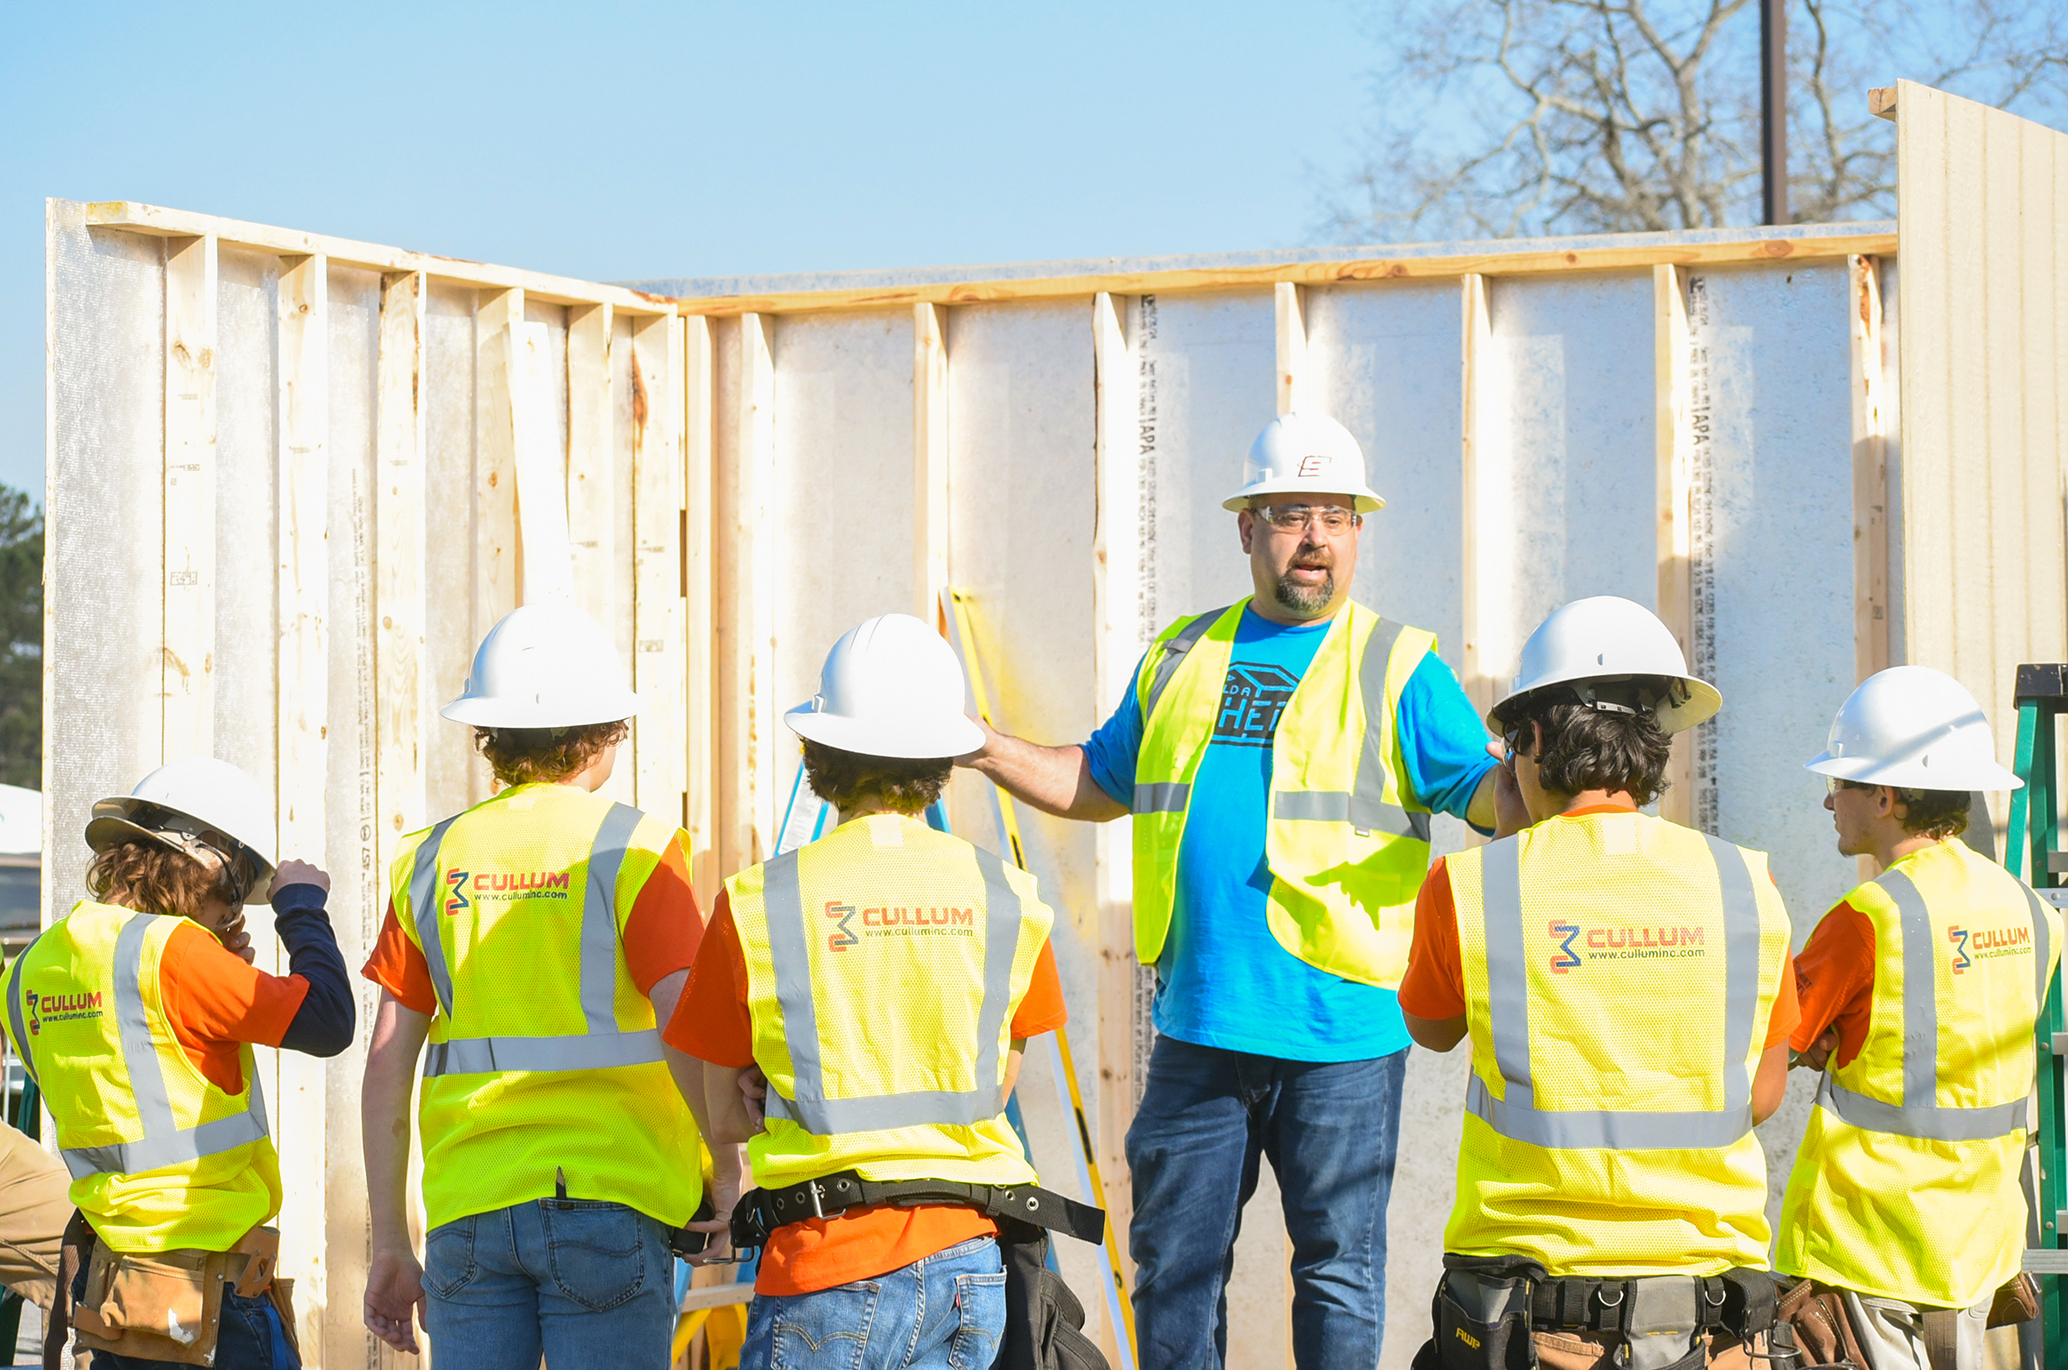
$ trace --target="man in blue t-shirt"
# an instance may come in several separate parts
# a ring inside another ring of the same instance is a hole
[[[1251,450],[1244,488],[1230,500],[1256,589],[1246,603],[1181,621],[1148,652],[1130,692],[1107,722],[1082,746],[1046,747],[992,732],[981,750],[962,759],[1026,803],[1053,814],[1098,822],[1135,812],[1137,953],[1157,966],[1156,1040],[1141,1106],[1126,1138],[1135,1204],[1130,1234],[1140,1364],[1170,1370],[1220,1366],[1226,1353],[1225,1291],[1240,1214],[1266,1157],[1277,1174],[1292,1247],[1294,1354],[1300,1368],[1377,1365],[1384,1319],[1385,1212],[1393,1175],[1408,1036],[1396,996],[1414,894],[1427,863],[1428,814],[1444,811],[1491,830],[1496,745],[1428,635],[1385,621],[1350,600],[1362,514],[1384,506],[1365,484],[1362,452],[1347,430],[1323,416],[1288,413],[1269,425]],[[1289,717],[1329,740],[1311,749],[1279,735]],[[1293,756],[1300,776],[1273,775]]]

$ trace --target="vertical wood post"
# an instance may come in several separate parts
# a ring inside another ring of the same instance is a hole
[[[715,589],[715,351],[710,319],[695,314],[681,320],[684,406],[682,553],[681,573],[684,614],[686,809],[682,822],[691,839],[691,880],[701,907],[709,911],[715,901],[719,877],[716,820],[718,793],[716,760]]]
[[[328,334],[327,257],[318,254],[283,259],[277,297],[277,339],[276,746],[278,841],[281,856],[320,859],[327,846],[328,603],[332,576],[327,535]],[[279,1272],[307,1291],[298,1310],[300,1343],[311,1350],[310,1367],[320,1367],[327,1288],[327,1208],[324,1178],[328,1170],[327,1061],[282,1051],[270,1086],[276,1148],[298,1179],[285,1187],[279,1222],[282,1238]],[[289,972],[275,942],[272,970],[279,975]]]
[[[1463,629],[1461,684],[1482,715],[1494,704],[1494,682],[1488,671],[1505,665],[1487,660],[1485,633],[1486,596],[1490,581],[1480,523],[1487,503],[1483,495],[1485,452],[1486,371],[1492,358],[1488,278],[1469,272],[1461,278],[1462,474],[1461,532],[1462,552],[1461,599]]]
[[[1276,284],[1274,292],[1277,377],[1277,412],[1282,414],[1305,407],[1308,401],[1309,368],[1306,325],[1304,319],[1305,298],[1303,289],[1295,283],[1281,282]]]
[[[1655,425],[1657,528],[1657,613],[1676,639],[1687,661],[1693,661],[1693,587],[1691,571],[1691,498],[1692,478],[1688,394],[1688,326],[1684,275],[1675,265],[1654,265],[1655,342]],[[1667,772],[1668,787],[1660,801],[1660,815],[1685,826],[1693,822],[1694,737],[1691,731],[1675,737]]]
[[[925,302],[914,305],[914,496],[915,500],[914,563],[915,615],[945,631],[947,626],[941,619],[942,592],[949,584],[948,553],[948,521],[949,499],[947,309]]]
[[[428,820],[423,737],[432,704],[423,656],[426,615],[425,556],[425,408],[422,403],[422,344],[428,288],[424,272],[408,272],[383,276],[377,371],[375,557],[376,785],[383,869],[399,838]]]
[[[509,326],[511,426],[517,528],[516,561],[519,603],[537,603],[551,599],[572,600],[572,589],[567,502],[567,472],[554,426],[555,418],[548,332],[543,322]]]
[[[1848,259],[1851,282],[1851,383],[1852,403],[1856,678],[1860,681],[1890,665],[1889,608],[1889,533],[1887,513],[1886,418],[1882,326],[1883,316],[1877,259],[1854,255]]]
[[[570,309],[567,339],[568,447],[566,506],[575,604],[608,628],[616,623],[617,501],[614,423],[613,307],[608,303]]]
[[[218,243],[213,235],[165,240],[164,539],[164,605],[162,671],[163,759],[213,754],[213,651],[215,639],[215,589],[216,365],[218,294]]]
[[[641,712],[635,723],[636,804],[655,815],[679,824],[686,811],[687,762],[683,569],[684,477],[681,324],[672,314],[639,316],[632,325],[633,364],[634,684],[641,697]]]
[[[1132,686],[1133,669],[1154,625],[1143,624],[1140,601],[1143,549],[1137,533],[1140,469],[1137,365],[1126,336],[1127,299],[1100,292],[1093,301],[1097,507],[1094,542],[1095,674],[1100,714],[1116,704]],[[1095,826],[1095,888],[1098,912],[1097,1013],[1098,1024],[1097,1151],[1111,1225],[1124,1235],[1132,1217],[1131,1181],[1123,1144],[1142,1087],[1135,1070],[1135,981],[1140,971],[1133,953],[1131,821]],[[1134,1271],[1124,1237],[1119,1245],[1130,1286]]]
[[[776,720],[772,696],[774,552],[767,505],[774,475],[774,377],[771,316],[747,312],[738,319],[737,393],[731,406],[736,437],[730,459],[719,473],[719,771],[724,789],[719,821],[719,870],[729,873],[758,862],[774,851],[775,799],[772,760]]]

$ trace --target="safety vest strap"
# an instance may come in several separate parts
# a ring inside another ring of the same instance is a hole
[[[44,929],[14,961],[8,997],[8,1008],[13,1035],[25,1073],[41,1087],[29,1047],[30,1039],[26,1030],[23,1001],[24,989],[23,968],[48,929]]]
[[[2005,1136],[2028,1128],[2027,1099],[1975,1108],[1943,1106],[1938,1103],[1939,1032],[1934,932],[1931,917],[1922,894],[1906,872],[1893,868],[1874,881],[1895,903],[1902,932],[1904,977],[1903,996],[1903,1103],[1899,1106],[1846,1088],[1827,1075],[1819,1089],[1818,1102],[1848,1124],[1861,1129],[1924,1140],[1977,1141]],[[2028,888],[2036,959],[2036,1012],[2043,1010],[2048,983],[2050,927],[2042,903]]]
[[[152,920],[160,915],[134,913],[124,924],[116,941],[112,997],[128,1083],[144,1131],[140,1140],[92,1147],[62,1148],[61,1156],[75,1181],[97,1173],[136,1174],[185,1163],[245,1146],[266,1137],[269,1133],[260,1081],[246,1059],[248,1098],[246,1111],[187,1128],[177,1126],[141,983],[146,935]],[[21,974],[18,970],[10,1007],[18,1025]]]
[[[619,941],[615,907],[618,876],[630,841],[643,815],[637,808],[614,803],[604,816],[590,851],[580,938],[580,1000],[587,1033],[545,1036],[455,1038],[427,1046],[423,1076],[489,1073],[569,1071],[660,1063],[664,1058],[657,1029],[621,1031],[616,1022],[615,999]],[[412,871],[411,900],[430,979],[449,1023],[453,1020],[453,983],[440,932],[439,847],[458,814],[435,825],[418,847]]]
[[[826,1136],[921,1126],[968,1126],[997,1117],[1005,1106],[999,1052],[1023,914],[1022,902],[997,856],[980,848],[971,848],[985,885],[986,899],[983,997],[978,1016],[974,1088],[968,1091],[921,1091],[833,1099],[827,1097],[799,872],[800,847],[773,858],[763,866],[763,899],[768,941],[785,1042],[792,1064],[794,1099],[770,1090],[766,1103],[768,1116],[795,1122],[813,1135]]]
[[[1482,872],[1489,1025],[1505,1094],[1496,1099],[1476,1071],[1468,1089],[1467,1109],[1502,1136],[1546,1148],[1661,1149],[1683,1150],[1728,1147],[1753,1128],[1748,1060],[1756,1027],[1762,925],[1750,871],[1739,849],[1705,833],[1721,884],[1725,946],[1725,1008],[1722,1028],[1724,1107],[1713,1111],[1540,1110],[1535,1106],[1531,1064],[1528,978],[1520,882],[1520,839],[1512,836],[1483,848]]]
[[[1165,812],[1182,813],[1188,808],[1191,785],[1186,782],[1152,782],[1135,784],[1131,811],[1136,814],[1161,813]]]
[[[1231,605],[1201,614],[1190,621],[1163,645],[1163,654],[1156,664],[1142,712],[1144,726],[1185,658],[1196,644],[1235,606]]]

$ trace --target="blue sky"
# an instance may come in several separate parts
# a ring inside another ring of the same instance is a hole
[[[1352,165],[1375,54],[1360,6],[1341,0],[1217,3],[861,6],[652,4],[64,6],[0,0],[0,481],[41,492],[43,453],[43,198],[128,199],[601,280],[1286,247],[1307,241],[1324,179]]]

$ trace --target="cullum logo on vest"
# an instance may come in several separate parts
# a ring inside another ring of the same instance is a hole
[[[30,1036],[39,1035],[42,1023],[99,1018],[103,1011],[103,991],[66,994],[51,994],[28,990],[24,994]]]
[[[1581,966],[1584,961],[1675,959],[1706,956],[1706,928],[1685,926],[1591,927],[1562,919],[1549,922],[1548,933],[1556,942],[1548,965],[1554,974],[1563,975]]]
[[[947,907],[870,907],[858,909],[855,905],[828,900],[823,907],[823,916],[836,922],[837,928],[828,935],[828,950],[842,951],[859,943],[863,937],[877,936],[945,935],[974,936],[974,909]]]
[[[566,871],[476,872],[453,870],[444,875],[451,892],[444,905],[445,915],[451,916],[477,902],[506,902],[530,898],[565,900],[569,897],[570,874]]]
[[[1947,939],[1952,946],[1954,959],[1951,968],[1955,975],[1963,973],[1976,960],[2023,954],[2031,952],[2031,928],[2029,924],[2020,924],[2009,928],[1972,930],[1959,926],[1947,928]]]

